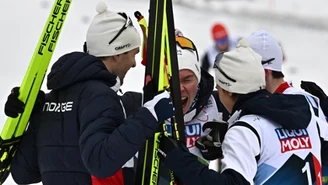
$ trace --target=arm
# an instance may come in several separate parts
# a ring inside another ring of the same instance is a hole
[[[147,138],[151,136],[154,133],[158,126],[157,120],[153,116],[147,108],[140,108],[136,114],[130,117],[125,120],[119,99],[115,93],[111,91],[87,93],[82,95],[79,107],[80,133],[80,148],[83,162],[91,174],[95,175],[97,177],[102,178],[114,175],[130,158],[134,156],[141,147]]]
[[[326,98],[321,101],[321,107],[325,116],[328,117],[328,97]]]
[[[34,124],[32,120],[27,130],[24,134],[21,140],[17,150],[16,154],[13,159],[11,165],[11,173],[14,180],[17,184],[26,184],[37,183],[41,181],[41,175],[39,171],[37,155],[36,142],[36,129]]]
[[[241,174],[236,171],[232,169],[225,170],[222,174],[210,169],[205,165],[198,161],[197,157],[187,151],[180,148],[176,148],[168,155],[164,162],[166,167],[173,171],[173,172],[184,184],[191,185],[197,185],[201,184],[212,185],[248,185],[250,184]]]
[[[323,119],[318,118],[317,121],[318,127],[321,143],[321,148],[322,164],[327,165],[328,165],[328,154],[327,156],[328,150],[328,124],[327,122],[322,120]]]
[[[322,109],[325,116],[328,117],[328,98],[326,94],[322,89],[322,88],[315,83],[310,81],[301,81],[301,88],[303,89],[309,93],[319,98],[320,102],[320,106]]]
[[[206,184],[209,185],[246,185],[253,184],[253,179],[257,171],[257,163],[255,157],[259,154],[260,150],[259,145],[254,145],[254,143],[258,143],[258,140],[251,129],[241,126],[233,126],[228,131],[224,139],[222,147],[224,157],[222,161],[223,165],[223,171],[221,174],[209,169],[198,161],[196,157],[189,153],[188,151],[181,148],[175,148],[168,154],[164,162],[166,167],[172,170],[177,177],[184,183],[190,185]]]
[[[324,184],[328,183],[328,154],[327,156],[328,150],[328,125],[326,121],[322,121],[321,119],[318,119],[318,126],[320,137],[321,143],[321,147],[322,165],[322,175],[325,181],[326,181]]]

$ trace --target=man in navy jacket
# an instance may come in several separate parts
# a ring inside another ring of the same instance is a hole
[[[159,93],[151,100],[147,102],[133,115],[127,118],[120,98],[117,93],[128,70],[136,65],[134,56],[139,52],[140,38],[129,17],[124,13],[109,12],[105,4],[101,3],[96,6],[98,14],[94,18],[88,30],[85,48],[85,53],[79,52],[68,53],[55,62],[48,77],[47,88],[52,91],[45,96],[45,101],[36,106],[30,120],[30,124],[20,143],[17,153],[13,159],[11,172],[16,184],[27,184],[41,182],[46,185],[68,184],[72,185],[109,184],[134,184],[133,179],[134,156],[148,137],[151,137],[158,127],[158,123],[172,116],[174,111],[167,91]],[[18,88],[14,88],[12,93],[8,98],[5,111],[8,116],[15,117],[10,108],[10,104],[24,105],[23,103],[10,101],[18,97]]]

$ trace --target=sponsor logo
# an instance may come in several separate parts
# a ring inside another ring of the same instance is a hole
[[[64,103],[56,102],[45,102],[44,106],[43,107],[43,111],[52,112],[67,112],[72,111],[73,106],[73,102],[62,102]]]
[[[225,82],[219,79],[217,80],[224,85],[228,86],[232,86],[231,85],[229,82]]]
[[[65,20],[70,4],[71,4],[71,0],[57,0],[56,4],[53,10],[52,9],[51,17],[48,23],[47,24],[45,31],[38,49],[38,55],[42,55],[46,52],[53,52],[59,36],[62,27],[64,23],[64,18]],[[63,10],[60,12],[61,8]]]
[[[186,124],[185,126],[186,142],[186,146],[187,148],[191,148],[195,146],[196,139],[197,140],[201,135],[202,130],[201,129],[201,123],[194,123],[190,124]],[[172,126],[169,124],[168,123],[166,128],[169,135],[172,135]]]
[[[115,47],[115,50],[119,50],[130,47],[132,45],[130,44],[126,44],[121,46]]]
[[[158,155],[157,156],[159,146],[160,144],[160,139],[159,141],[158,136],[159,135],[155,136],[157,139],[155,140],[156,146],[154,148],[155,152],[154,150],[153,154],[152,168],[151,172],[152,172],[151,184],[157,185],[158,184],[157,180],[158,182],[159,175],[160,159]]]
[[[302,149],[308,149],[312,148],[311,142],[307,131],[306,129],[298,129],[292,130],[280,128],[276,128],[275,131],[280,141],[281,147],[281,152],[284,153],[290,151]]]

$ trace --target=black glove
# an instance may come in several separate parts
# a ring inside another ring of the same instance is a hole
[[[328,97],[327,96],[325,93],[316,83],[308,81],[301,81],[301,88],[308,92],[309,93],[319,98],[321,102],[322,101],[324,100]]]
[[[5,114],[9,117],[15,118],[17,117],[19,113],[23,113],[25,108],[25,104],[21,101],[18,99],[19,93],[19,87],[15,87],[11,90],[11,94],[9,95],[7,100],[5,104]],[[44,92],[40,90],[34,106],[33,111],[39,111],[42,107],[45,101],[45,94]]]
[[[5,104],[5,109],[4,111],[5,113],[8,117],[17,118],[19,113],[23,113],[25,106],[25,104],[21,101],[18,99],[19,93],[19,87],[15,87],[11,90],[11,94],[9,95]]]
[[[308,92],[309,93],[319,98],[320,102],[320,105],[325,115],[328,116],[328,99],[326,94],[325,93],[316,83],[308,81],[301,81],[301,88]]]
[[[164,160],[170,152],[176,148],[180,147],[187,151],[189,151],[188,150],[183,143],[176,140],[170,137],[169,137],[162,135],[160,137],[160,145],[158,151],[158,155],[164,162]]]
[[[207,122],[203,125],[203,129],[202,127],[203,132],[208,132],[210,133],[206,136],[201,137],[197,140],[196,141],[195,145],[201,152],[204,158],[205,159],[209,160],[213,160],[223,158],[223,156],[221,146],[224,139],[224,137],[227,131],[228,125],[226,122],[220,122],[210,121],[212,122]]]
[[[148,81],[144,87],[143,88],[143,99],[144,101],[148,101],[152,99],[153,99],[154,95],[155,97],[157,93],[158,95],[158,88],[156,88],[151,77],[149,76],[147,76],[146,79]]]

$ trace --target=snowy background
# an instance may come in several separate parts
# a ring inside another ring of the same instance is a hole
[[[194,41],[201,55],[212,44],[210,30],[213,23],[220,22],[225,23],[231,35],[246,36],[258,29],[265,29],[281,42],[287,59],[283,68],[287,80],[292,80],[295,86],[299,86],[300,80],[314,80],[328,93],[328,83],[325,78],[325,70],[328,65],[327,53],[328,49],[328,0],[322,0],[196,0],[174,0],[175,25],[188,37]],[[52,0],[30,0],[28,1],[0,1],[0,52],[1,56],[0,79],[1,84],[0,99],[0,124],[1,128],[6,119],[3,110],[5,101],[12,87],[20,85],[31,58],[52,5]],[[99,0],[79,0],[73,2],[50,65],[62,55],[72,51],[81,51],[88,26],[96,12],[95,7]],[[148,20],[148,14],[149,0],[103,0],[111,10],[127,12],[137,26],[133,13],[137,10],[145,14]],[[122,88],[123,92],[128,90],[137,91],[142,91],[144,69],[139,61],[137,66],[126,75],[125,83]],[[15,184],[10,177],[4,184],[8,185]],[[47,91],[45,81],[42,89]],[[140,55],[136,60],[141,61]]]

